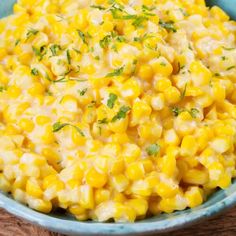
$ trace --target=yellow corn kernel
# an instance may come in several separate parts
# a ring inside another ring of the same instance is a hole
[[[29,206],[33,209],[37,210],[37,211],[45,213],[49,213],[52,209],[52,205],[50,201],[48,201],[40,199],[29,199],[31,200],[27,200],[29,201],[27,202]]]
[[[28,93],[32,96],[38,95],[42,95],[45,91],[45,89],[43,85],[41,83],[37,82],[38,83],[34,83],[33,87],[31,87],[28,91]]]
[[[223,21],[227,21],[229,20],[229,16],[220,8],[218,6],[214,6],[210,9],[210,14],[211,12],[212,16],[219,20]]]
[[[203,185],[203,184],[207,183],[209,177],[207,172],[206,170],[190,169],[192,170],[188,170],[185,174],[184,172],[183,179],[183,181],[186,183],[199,185]]]
[[[34,129],[34,124],[32,120],[26,118],[22,118],[21,120],[20,118],[19,125],[20,127],[23,131],[30,132]]]
[[[130,80],[125,81],[121,89],[121,93],[123,97],[130,99],[134,99],[138,97],[141,93],[141,87],[136,80],[132,79],[128,79]]]
[[[203,198],[202,194],[203,194],[202,190],[198,187],[189,187],[187,191],[186,191],[184,195],[187,200],[189,208],[193,208],[202,204],[203,200]]]
[[[75,215],[80,215],[85,213],[86,211],[86,209],[78,205],[73,205],[69,207],[69,212]]]
[[[42,151],[42,155],[46,157],[48,163],[53,166],[56,170],[59,170],[60,168],[58,164],[59,160],[60,162],[60,157],[53,149],[49,148],[44,148]]]
[[[72,140],[76,145],[80,145],[80,146],[85,144],[86,140],[87,139],[83,136],[74,128],[74,130],[73,128],[71,132],[72,134]]]
[[[126,222],[128,220],[130,222],[134,222],[135,218],[136,218],[136,214],[135,211],[132,207],[128,206],[126,206],[122,203],[116,203],[115,206],[114,218],[116,222]]]
[[[127,116],[123,119],[119,119],[114,122],[110,122],[109,125],[109,129],[115,133],[122,133],[126,132],[126,131],[128,127],[128,118]]]
[[[176,146],[179,145],[180,141],[180,140],[175,130],[173,129],[168,129],[170,130],[166,130],[164,133],[164,137],[165,143],[169,144],[170,145]]]
[[[165,105],[165,98],[163,93],[159,93],[159,94],[152,97],[151,101],[151,105],[154,110],[159,111],[163,109]]]
[[[145,159],[141,161],[142,164],[144,168],[145,172],[145,173],[149,173],[149,172],[153,171],[153,164],[151,160]]]
[[[11,184],[5,177],[1,172],[0,174],[0,189],[5,192],[7,192],[11,191],[11,186],[12,188]]]
[[[99,173],[96,169],[92,168],[86,173],[86,176],[85,176],[87,184],[88,184],[93,187],[98,188],[99,188],[103,187],[106,183],[108,179],[107,180],[107,175],[104,173]]]
[[[41,115],[37,116],[35,120],[38,126],[39,125],[44,125],[50,122],[51,122],[51,118],[48,116]]]
[[[43,189],[52,188],[53,188],[57,191],[61,191],[60,190],[64,189],[64,184],[63,182],[59,180],[58,176],[54,174],[50,175],[48,175],[48,176],[44,178],[43,183]]]
[[[115,143],[124,144],[128,142],[129,140],[129,138],[127,134],[125,133],[116,133],[112,135],[112,141]]]
[[[161,137],[162,133],[162,126],[160,124],[151,122],[149,122],[138,126],[138,133],[140,137],[141,138],[145,140],[149,140],[149,142],[156,142],[154,141]]]
[[[94,192],[91,186],[87,185],[82,185],[81,187],[80,185],[79,194],[79,204],[86,209],[93,209],[94,205],[94,199],[93,192]]]
[[[167,59],[161,56],[160,57],[152,61],[151,60],[151,65],[155,74],[160,75],[166,76],[170,76],[172,74],[173,68],[172,66]]]
[[[176,87],[172,86],[171,86],[164,91],[165,101],[166,99],[167,103],[172,104],[174,104],[180,101],[181,97],[181,93],[180,92]]]
[[[131,164],[127,166],[126,173],[127,177],[131,180],[135,180],[142,179],[144,177],[145,171],[142,163],[140,162],[134,162],[136,163],[131,163]]]
[[[136,195],[145,196],[143,197],[150,196],[152,192],[152,189],[148,181],[146,179],[144,180],[140,180],[134,181],[130,189],[131,193],[135,194]]]
[[[189,156],[191,157],[195,155],[197,151],[197,144],[196,139],[195,137],[191,135],[188,135],[184,137],[181,144],[181,150],[180,152],[182,156]]]
[[[192,79],[195,86],[198,86],[209,85],[212,75],[209,69],[204,66],[200,61],[193,61],[190,66],[190,70],[192,74]]]
[[[172,151],[167,150],[167,153],[164,157],[163,155],[162,162],[162,172],[166,174],[168,176],[173,176],[175,175],[177,170],[176,163],[176,154]]]
[[[170,80],[166,77],[158,77],[155,82],[154,87],[155,90],[159,92],[163,92],[170,87],[171,87],[172,84]]]
[[[5,48],[1,47],[0,48],[0,60],[2,60],[6,55],[7,57],[7,50]]]
[[[139,198],[141,199],[132,199],[128,200],[127,204],[135,210],[137,216],[142,216],[146,214],[148,209],[148,204],[147,200],[143,199]]]
[[[134,126],[140,123],[141,120],[148,118],[152,111],[151,107],[144,101],[140,100],[136,100],[138,101],[135,101],[132,108],[131,117],[131,125]]]
[[[220,138],[215,138],[215,139],[211,141],[210,146],[217,152],[221,154],[227,151],[227,149],[228,151],[231,145],[230,139],[226,137],[218,137]]]
[[[225,87],[219,83],[215,82],[212,83],[212,84],[214,99],[218,102],[223,102],[226,96]]]
[[[94,195],[96,205],[98,205],[109,200],[111,194],[109,190],[105,189],[96,189],[95,192],[95,197]]]
[[[177,185],[175,184],[162,181],[160,182],[155,186],[156,192],[159,196],[163,198],[167,198],[175,196],[178,192],[178,190],[179,190]]]
[[[221,178],[216,182],[218,182],[218,186],[223,189],[225,189],[230,186],[231,182],[231,177],[226,173],[224,173]]]
[[[43,193],[36,179],[29,179],[26,184],[26,193],[36,198],[41,198],[43,194]]]
[[[14,99],[18,97],[19,97],[19,96],[21,93],[21,89],[19,87],[12,85],[13,86],[9,86],[7,90],[7,95],[8,93],[9,98],[13,98]]]
[[[145,65],[141,65],[138,72],[138,76],[142,79],[147,81],[151,81],[153,77],[153,70],[151,66],[147,64],[143,64]]]
[[[52,129],[51,125],[47,125],[49,126],[46,126],[44,133],[41,137],[42,142],[45,144],[53,144],[51,143],[55,142],[55,136],[52,130]]]
[[[112,184],[116,191],[121,192],[125,191],[129,184],[129,180],[124,176],[126,175],[120,174],[118,175],[113,176],[111,180]]]
[[[115,174],[119,174],[123,172],[125,168],[124,162],[123,158],[117,158],[111,162],[110,167],[110,172],[115,175]]]
[[[76,112],[78,108],[77,100],[74,96],[70,95],[65,95],[62,99],[60,104],[68,111],[72,112]]]
[[[217,181],[221,178],[224,173],[224,167],[221,163],[217,162],[213,162],[208,165],[209,175],[209,179],[212,181]]]

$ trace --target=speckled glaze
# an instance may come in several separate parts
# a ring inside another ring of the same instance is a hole
[[[226,190],[219,190],[209,198],[207,202],[197,208],[180,211],[170,214],[164,214],[133,223],[98,223],[90,221],[84,222],[76,221],[73,217],[68,214],[60,213],[57,212],[46,215],[35,211],[13,200],[10,195],[0,193],[0,207],[17,216],[55,232],[71,235],[80,235],[82,236],[91,235],[147,235],[153,233],[165,232],[182,228],[213,216],[236,205],[236,181]],[[211,5],[215,3],[218,4],[228,12],[234,20],[236,17],[236,0],[210,0],[207,2]],[[0,0],[0,18],[12,13],[12,6],[15,0]]]

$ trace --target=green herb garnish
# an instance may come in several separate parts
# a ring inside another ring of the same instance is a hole
[[[126,106],[122,106],[116,115],[112,118],[111,122],[114,122],[118,120],[123,119],[126,117],[127,111],[128,113],[131,109],[130,107]]]
[[[79,92],[80,96],[84,96],[88,89],[86,87],[85,89],[79,90],[77,91]]]
[[[52,54],[52,56],[57,56],[57,55],[59,51],[60,49],[61,51],[61,49],[60,45],[55,44],[51,46],[50,49],[50,50]]]
[[[121,67],[117,69],[116,69],[112,72],[107,74],[106,77],[111,77],[118,76],[122,74],[124,70],[124,66],[122,67]]]
[[[34,68],[32,69],[31,70],[31,74],[35,76],[38,76],[39,74],[39,73],[38,69]]]
[[[89,7],[96,9],[102,10],[106,10],[106,8],[99,5],[92,5]]]
[[[38,57],[39,61],[41,61],[46,53],[47,53],[46,48],[46,46],[41,46],[39,49],[33,46],[32,45],[32,49],[35,55]]]
[[[111,35],[109,35],[105,36],[102,40],[101,39],[99,43],[101,47],[105,49],[105,48],[109,47],[108,46],[111,41]]]
[[[86,38],[85,34],[81,31],[77,29],[77,33],[78,31],[79,36],[82,40],[84,44],[88,44],[86,40]]]
[[[84,137],[85,136],[81,129],[78,127],[74,125],[67,123],[55,122],[57,123],[54,123],[52,128],[53,132],[57,132],[64,128],[64,127],[69,126],[70,126],[76,129],[80,134],[80,135]]]
[[[235,68],[235,66],[231,66],[226,69],[228,71]]]
[[[169,22],[165,22],[161,20],[160,19],[159,24],[160,26],[164,28],[168,31],[171,31],[175,33],[176,32],[177,32],[176,28],[174,26],[174,22],[170,21]]]
[[[31,28],[30,28],[27,33],[26,36],[27,40],[31,37],[38,34],[39,31],[35,29]]]
[[[67,61],[70,66],[71,63],[71,58],[69,50],[69,48],[66,52]]]
[[[107,118],[103,118],[102,120],[98,120],[98,124],[107,124],[108,122]]]
[[[146,148],[146,151],[149,156],[155,156],[159,153],[160,149],[160,146],[157,144],[152,144]]]
[[[110,93],[109,96],[109,98],[107,102],[107,105],[111,110],[114,106],[115,102],[117,99],[117,95],[113,93]]]

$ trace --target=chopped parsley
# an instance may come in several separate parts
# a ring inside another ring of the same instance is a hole
[[[102,40],[101,39],[99,43],[102,49],[103,48],[104,49],[108,47],[108,46],[111,41],[111,35],[109,35],[105,36]]]
[[[231,66],[226,69],[227,71],[231,70],[235,68],[235,66]]]
[[[86,87],[85,89],[79,90],[77,91],[79,92],[80,96],[84,96],[88,89]]]
[[[172,109],[171,107],[171,110],[174,116],[176,117],[181,113],[185,111],[186,111],[193,117],[191,118],[196,118],[198,113],[199,113],[199,110],[196,108],[192,108],[189,110],[182,108],[177,107],[173,107]]]
[[[187,87],[187,83],[185,83],[184,89],[182,93],[181,94],[180,99],[181,97],[181,101],[185,96]]]
[[[157,144],[152,144],[146,148],[146,151],[149,156],[155,156],[159,153],[160,149],[160,146]]]
[[[20,42],[22,40],[18,39],[15,41],[15,46],[17,46]]]
[[[71,56],[69,50],[69,48],[66,52],[67,61],[70,66],[71,63]]]
[[[160,65],[162,66],[166,66],[166,63],[165,62],[161,62]]]
[[[39,74],[39,73],[38,69],[34,68],[32,69],[31,70],[31,74],[35,76],[38,76]]]
[[[195,108],[191,108],[191,110],[187,112],[189,112],[189,114],[193,117],[191,118],[196,118],[198,113],[199,113],[199,110]]]
[[[136,27],[136,28],[140,27],[143,23],[144,22],[149,19],[145,16],[137,16],[133,22],[132,25]]]
[[[0,86],[0,92],[4,92],[2,91],[6,90],[6,88],[2,86]]]
[[[107,105],[111,110],[114,106],[115,102],[117,99],[117,95],[113,93],[110,93],[109,95],[109,99],[107,101]]]
[[[236,48],[230,48],[223,46],[222,47],[223,49],[229,51],[236,49]]]
[[[142,10],[145,11],[152,11],[156,9],[156,7],[155,6],[151,6],[149,7],[145,5],[142,5]]]
[[[118,76],[122,74],[124,70],[124,66],[122,67],[121,67],[117,69],[116,69],[112,72],[107,74],[106,77],[111,77]]]
[[[160,26],[164,28],[168,31],[171,31],[175,33],[176,32],[177,32],[176,28],[174,26],[174,22],[172,21],[165,22],[161,20],[160,19],[159,24]]]
[[[52,128],[53,132],[57,132],[64,128],[64,127],[69,126],[70,126],[76,129],[80,134],[80,135],[84,137],[85,136],[81,129],[78,127],[74,125],[67,123],[55,122],[57,123],[54,123]]]
[[[51,46],[50,45],[50,50],[52,54],[52,56],[57,56],[57,55],[59,51],[60,49],[61,51],[61,49],[60,45],[55,44]]]
[[[82,40],[84,44],[88,44],[86,40],[86,38],[85,34],[81,31],[77,29],[77,33],[78,31],[79,36]]]
[[[108,122],[107,118],[103,118],[102,120],[98,120],[98,124],[107,124]]]
[[[102,10],[106,10],[106,8],[99,5],[92,5],[89,7],[96,9]]]
[[[39,61],[41,61],[46,53],[47,53],[46,48],[46,46],[41,46],[39,49],[33,46],[32,45],[32,49],[35,55],[38,57]]]
[[[130,107],[126,106],[122,106],[116,115],[112,118],[111,122],[114,122],[118,120],[123,119],[126,117],[127,111],[128,113],[131,109]]]
[[[31,28],[30,28],[27,33],[26,36],[27,41],[30,37],[31,37],[38,34],[40,32],[38,30]]]

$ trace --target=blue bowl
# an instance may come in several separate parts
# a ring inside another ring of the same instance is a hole
[[[227,190],[220,190],[215,193],[202,205],[193,209],[189,209],[182,211],[175,212],[171,214],[164,214],[133,223],[99,223],[90,221],[84,222],[80,222],[74,219],[71,215],[57,212],[46,215],[35,211],[13,200],[9,194],[0,193],[0,207],[13,214],[30,222],[41,226],[53,231],[71,235],[110,235],[144,235],[170,231],[185,227],[187,226],[209,218],[236,205],[236,181],[234,181],[232,185]],[[208,1],[209,4],[217,3],[230,14],[231,18],[236,19],[236,0],[217,0],[213,1]],[[0,0],[0,18],[10,14],[15,0]]]

